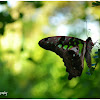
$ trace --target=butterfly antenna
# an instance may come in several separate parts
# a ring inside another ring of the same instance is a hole
[[[99,42],[100,40],[100,16],[99,18]]]
[[[95,45],[98,49],[100,47],[96,45]]]
[[[87,29],[87,19],[86,22],[86,35],[88,38]]]
[[[87,29],[89,30],[88,34],[90,34],[91,30],[92,29]]]
[[[99,42],[97,42],[99,40],[96,41],[95,43],[94,41],[94,45],[97,45],[95,44]]]
[[[99,46],[95,45],[98,43],[100,46],[100,41],[99,43],[100,39],[100,36],[99,36],[99,40],[98,39],[94,44],[95,46],[99,48]],[[99,34],[100,35],[100,17],[99,19]]]
[[[97,42],[98,40],[94,43],[94,47],[95,45],[98,49],[99,47],[95,44],[99,42]],[[91,51],[91,55],[94,56],[92,52]]]

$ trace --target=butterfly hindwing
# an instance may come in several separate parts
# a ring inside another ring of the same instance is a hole
[[[45,38],[40,41],[39,40],[39,45],[43,48],[47,50],[50,50],[54,52],[62,58],[63,58],[64,63],[66,67],[66,71],[70,74],[69,75],[68,79],[70,79],[77,76],[80,76],[82,72],[84,64],[84,57],[86,48],[85,45],[86,47],[86,42],[80,39],[72,37],[64,36],[53,36],[55,37],[51,37]]]
[[[67,51],[65,53],[63,57],[63,60],[66,67],[66,71],[69,72],[69,77],[68,78],[69,80],[73,78],[73,77],[80,76],[82,72],[84,64],[84,57],[85,51],[84,53],[85,49],[85,45],[86,46],[84,41],[84,45],[83,43],[81,46],[82,47],[78,46],[74,47]],[[80,52],[80,48],[82,48],[81,52],[82,53],[78,53]],[[83,45],[83,48],[82,46]]]

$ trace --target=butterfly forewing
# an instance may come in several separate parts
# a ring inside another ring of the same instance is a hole
[[[77,45],[79,46],[74,47],[76,46],[73,47],[69,50],[64,53],[63,58],[64,63],[66,67],[66,71],[69,72],[69,77],[68,78],[69,80],[73,78],[73,77],[80,76],[82,72],[84,64],[84,57],[85,51],[86,43],[82,41],[83,42],[79,41],[81,42]]]
[[[39,40],[39,45],[43,48],[47,50],[50,50],[54,52],[62,58],[63,56],[64,49],[63,48],[64,43],[68,44],[68,40],[66,40],[65,36],[61,37],[62,36],[54,36],[56,37],[51,37],[45,38],[40,41]],[[65,47],[65,49],[66,49],[66,48]]]

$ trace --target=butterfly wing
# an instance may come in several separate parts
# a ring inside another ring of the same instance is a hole
[[[39,45],[43,48],[47,50],[53,51],[54,52],[62,58],[63,58],[64,47],[63,49],[64,44],[67,44],[67,46],[70,38],[71,37],[59,36],[53,36],[55,37],[51,37],[45,38],[39,41]],[[67,48],[66,46],[65,50]]]
[[[64,36],[53,36],[55,37],[50,37],[43,39],[40,41],[39,40],[39,45],[43,48],[47,50],[50,50],[54,52],[62,58],[63,58],[64,63],[66,67],[66,71],[70,74],[69,75],[68,79],[72,79],[74,77],[79,76],[81,75],[84,64],[84,59],[85,49],[86,49],[85,47],[86,43],[82,40],[77,38]]]
[[[80,47],[74,47],[67,51],[65,53],[63,57],[63,60],[66,67],[66,70],[69,74],[68,79],[70,80],[74,77],[80,76],[82,72],[84,65],[84,61],[85,47],[86,46],[85,41],[83,47],[81,47],[82,49],[80,54],[79,51],[80,53]]]

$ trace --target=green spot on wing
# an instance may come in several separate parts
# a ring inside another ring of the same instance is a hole
[[[74,42],[74,45],[76,45],[76,42]]]
[[[59,44],[58,47],[61,48],[62,46],[62,44]]]
[[[63,49],[65,49],[66,50],[68,46],[69,45],[64,45]]]
[[[57,44],[58,43],[55,43],[55,47]]]
[[[79,53],[79,58],[81,55],[81,53]]]
[[[75,40],[76,39],[72,40],[75,41]]]
[[[68,43],[71,44],[71,42]]]
[[[83,44],[78,44],[79,48],[79,53],[81,53],[82,52]]]
[[[62,41],[62,45],[64,42],[65,41]]]
[[[67,49],[71,49],[73,46],[71,46]]]
[[[80,39],[79,41],[78,41],[80,45],[81,43]]]
[[[50,43],[53,44],[53,42]]]
[[[58,42],[60,39],[61,38],[58,38]]]
[[[79,47],[83,47],[83,44],[78,44]]]

